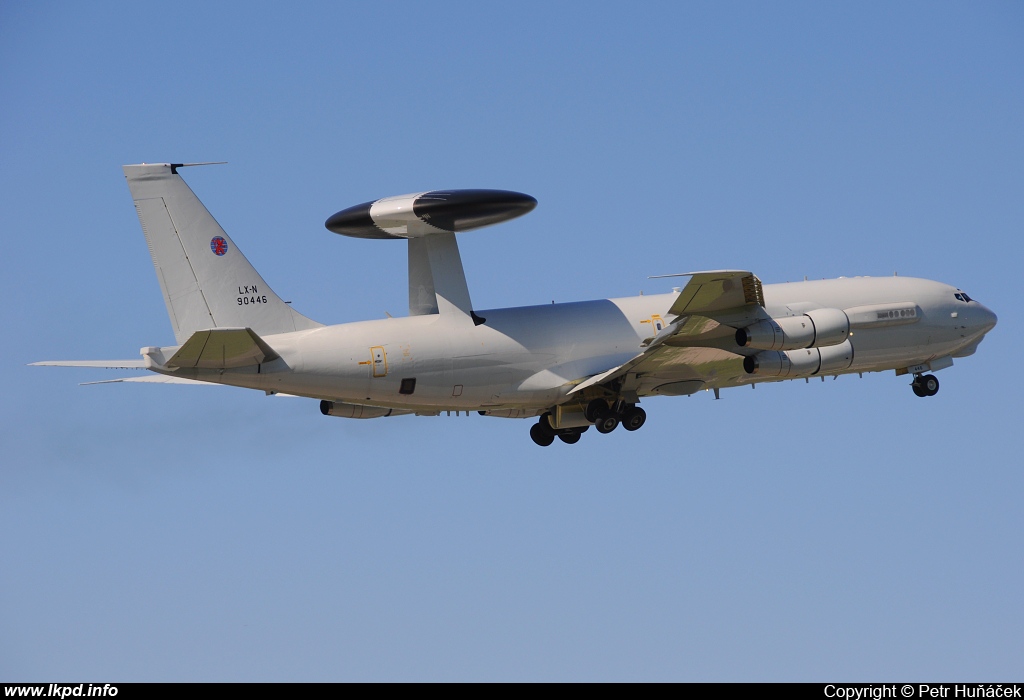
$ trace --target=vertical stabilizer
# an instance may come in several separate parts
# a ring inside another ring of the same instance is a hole
[[[177,341],[181,345],[196,331],[222,327],[251,329],[260,336],[319,327],[318,323],[296,312],[274,293],[179,175],[176,165],[166,164],[124,165],[124,171],[153,261]]]

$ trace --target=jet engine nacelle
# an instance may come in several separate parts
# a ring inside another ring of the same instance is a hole
[[[842,343],[849,337],[850,323],[847,314],[839,309],[823,308],[809,311],[802,315],[775,319],[762,320],[736,332],[736,341],[739,346],[768,350],[788,350],[834,346]]]
[[[366,419],[411,413],[412,411],[338,402],[322,400],[319,406],[322,414],[331,416],[358,419]]]
[[[757,374],[770,377],[790,377],[809,376],[845,370],[852,365],[854,354],[853,346],[848,339],[842,343],[820,348],[810,348],[786,351],[764,351],[745,358],[743,363],[745,371],[749,374]]]

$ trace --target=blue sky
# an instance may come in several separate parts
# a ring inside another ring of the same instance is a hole
[[[5,390],[0,400],[0,680],[1007,680],[1022,671],[1024,528],[1019,357],[1024,165],[1024,7],[1017,3],[884,3],[412,4],[4,3],[0,7],[0,191]],[[489,187],[530,192],[540,205],[524,219],[459,237],[474,303],[487,308],[668,291],[673,282],[646,276],[697,269],[750,268],[766,282],[898,272],[956,284],[998,313],[1001,322],[975,355],[940,373],[940,395],[921,401],[893,374],[780,384],[647,402],[647,426],[541,450],[527,438],[528,423],[475,416],[348,421],[321,416],[316,403],[230,388],[77,384],[119,373],[25,367],[38,359],[134,358],[140,347],[174,340],[120,165],[124,163],[211,160],[230,164],[186,171],[186,180],[276,291],[318,321],[339,323],[405,312],[405,246],[337,237],[322,222],[338,209],[383,196],[438,188]]]

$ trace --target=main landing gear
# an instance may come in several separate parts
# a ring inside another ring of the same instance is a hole
[[[612,433],[620,424],[628,431],[634,431],[643,426],[646,420],[646,412],[638,406],[620,401],[610,404],[602,399],[595,399],[588,404],[584,412],[585,418],[594,425],[598,432],[603,434]],[[588,430],[589,426],[556,429],[552,427],[549,421],[549,414],[545,414],[530,428],[530,435],[534,442],[541,446],[549,446],[557,438],[568,444],[574,444],[579,441],[582,434]]]
[[[544,414],[537,423],[532,426],[530,430],[530,436],[537,445],[545,447],[551,445],[554,441],[556,437],[566,444],[574,444],[578,442],[583,433],[589,429],[589,426],[576,427],[561,429],[556,429],[551,426],[547,416],[550,414]]]
[[[933,375],[916,375],[911,385],[913,392],[919,397],[925,397],[934,396],[939,391],[939,380]]]
[[[642,427],[646,420],[646,412],[638,406],[619,401],[611,405],[601,399],[596,399],[590,402],[585,410],[585,417],[592,422],[600,433],[605,434],[612,432],[621,423],[624,428],[629,431],[634,431]]]

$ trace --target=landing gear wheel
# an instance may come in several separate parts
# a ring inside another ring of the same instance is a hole
[[[619,423],[619,417],[617,413],[607,412],[606,414],[598,418],[595,424],[596,429],[603,434],[608,434],[615,430]]]
[[[584,415],[589,422],[596,423],[599,417],[608,411],[609,409],[607,402],[602,399],[593,399],[587,406],[584,411]]]
[[[914,380],[911,386],[915,394],[920,397],[925,397],[934,396],[939,391],[939,380],[933,375],[918,375]]]
[[[581,437],[581,433],[574,430],[572,431],[559,433],[558,438],[563,442],[567,444],[573,444],[578,443]]]
[[[546,431],[539,423],[532,425],[530,431],[530,436],[537,445],[544,447],[550,446],[554,440],[554,436]]]
[[[628,431],[634,431],[643,426],[646,420],[646,412],[638,406],[634,406],[625,412],[622,419],[622,426]]]
[[[539,429],[553,438],[556,434],[556,430],[551,424],[549,413],[544,413],[539,419],[538,423]]]

